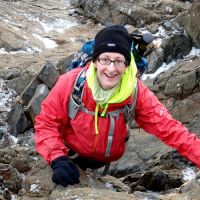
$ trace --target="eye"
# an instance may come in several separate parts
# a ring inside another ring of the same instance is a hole
[[[124,64],[126,62],[122,60],[115,60],[115,63],[118,64]]]
[[[105,62],[109,62],[109,59],[107,58],[101,58],[100,57],[101,61]]]

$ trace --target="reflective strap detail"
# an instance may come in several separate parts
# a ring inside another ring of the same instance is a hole
[[[77,158],[79,156],[76,152],[74,155],[70,156],[68,156],[68,158],[73,159]]]
[[[121,109],[120,109],[113,111],[107,112],[105,116],[107,117],[112,116],[113,117],[117,117],[118,118],[120,114],[120,113],[124,113],[124,108]]]
[[[105,166],[105,167],[102,173],[102,176],[106,176],[108,172],[110,167],[110,163],[107,163]]]
[[[80,91],[80,88],[79,87],[75,85],[74,88],[75,89],[73,90]]]
[[[109,112],[106,113],[105,117],[111,117],[109,116],[115,117],[119,117],[120,113],[124,113],[124,108],[121,109]],[[90,111],[84,106],[83,105],[80,109],[86,113],[91,115],[95,115],[95,112],[91,111]]]
[[[138,84],[136,84],[135,89],[135,91],[133,97],[133,101],[132,105],[125,105],[124,107],[124,111],[126,122],[128,125],[129,127],[129,124],[133,119],[135,116],[135,111],[137,98],[138,88]]]
[[[70,100],[68,106],[68,114],[69,118],[73,120],[73,118],[74,120],[76,116],[78,111],[79,111],[79,110],[81,106],[81,104],[77,104],[75,100],[74,100],[72,96],[70,96]]]
[[[110,156],[111,148],[113,140],[113,137],[115,125],[115,121],[113,116],[110,116],[110,127],[108,137],[106,150],[105,157],[109,157]]]
[[[70,96],[70,98],[68,106],[68,114],[69,118],[73,119],[71,120],[75,119],[76,115],[80,108],[81,106],[82,108],[82,102],[83,88],[84,86],[86,73],[84,69],[83,69],[78,75],[75,81],[72,92]]]
[[[134,95],[134,102],[132,108],[132,116],[135,117],[135,111],[137,98],[138,90],[138,84],[136,84]]]
[[[80,108],[82,109],[81,110],[88,114],[93,115],[95,115],[95,112],[91,111],[90,111],[84,106]]]

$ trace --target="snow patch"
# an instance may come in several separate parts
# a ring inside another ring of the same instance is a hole
[[[193,169],[188,167],[183,170],[181,171],[183,172],[181,172],[183,176],[183,180],[187,182],[188,181],[194,180],[196,177],[196,175]]]
[[[36,184],[31,184],[30,187],[30,191],[34,193],[39,192],[40,188],[40,186]]]
[[[42,41],[45,46],[47,49],[51,49],[57,47],[58,46],[56,42],[48,38],[44,38],[40,36],[37,34],[32,34],[32,35]]]
[[[161,67],[159,67],[155,73],[149,74],[143,74],[141,78],[143,79],[141,80],[151,79],[155,78],[157,76],[161,73],[168,70],[172,67],[175,66],[176,62],[173,60],[172,62],[168,64],[164,63],[163,63]]]

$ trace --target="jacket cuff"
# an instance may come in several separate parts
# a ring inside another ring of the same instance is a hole
[[[51,153],[49,156],[48,163],[49,161],[49,164],[54,160],[59,157],[63,156],[68,157],[68,153],[69,149],[64,149],[66,150],[62,149],[64,150],[56,149],[58,150],[55,150],[52,152]]]

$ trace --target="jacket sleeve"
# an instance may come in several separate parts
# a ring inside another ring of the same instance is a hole
[[[187,128],[183,126],[180,122],[172,118],[165,106],[161,104],[155,95],[140,81],[138,81],[138,93],[136,107],[136,112],[135,119],[139,126],[149,133],[154,135],[161,140],[166,144],[171,147],[177,149],[179,153],[187,158],[194,163],[200,168],[200,139],[194,134],[189,132]]]
[[[36,117],[35,122],[35,134],[34,136],[36,149],[41,156],[49,163],[56,158],[60,156],[67,155],[68,151],[67,147],[64,145],[61,134],[62,130],[66,125],[68,121],[67,112],[67,107],[72,85],[71,81],[69,81],[68,75],[66,74],[61,76],[53,88],[43,102],[41,106],[41,110],[40,114]]]

